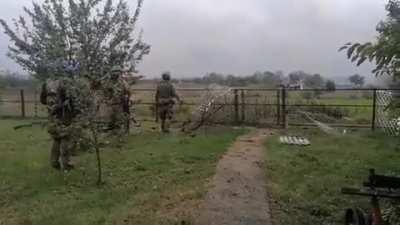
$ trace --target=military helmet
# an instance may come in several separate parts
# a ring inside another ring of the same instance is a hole
[[[123,69],[120,65],[116,65],[111,68],[111,72],[122,72],[123,70]]]
[[[70,74],[74,74],[78,72],[79,72],[80,68],[80,63],[74,59],[70,60],[65,60],[63,63],[63,69],[66,73]]]
[[[169,72],[164,72],[162,75],[162,79],[165,80],[170,80],[171,76]]]

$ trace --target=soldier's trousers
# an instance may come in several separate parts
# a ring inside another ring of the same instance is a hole
[[[125,112],[124,112],[122,107],[119,105],[115,106],[112,106],[111,111],[109,126],[109,127],[114,135],[120,136],[127,133],[127,122],[129,122],[129,115]]]
[[[63,138],[53,138],[53,144],[51,150],[51,155],[50,157],[51,165],[55,168],[67,169],[70,165],[70,157],[71,149],[73,144],[69,137],[65,137]]]
[[[160,104],[158,107],[158,111],[159,117],[161,120],[161,129],[164,133],[164,131],[168,131],[169,127],[168,121],[166,120],[171,120],[173,116],[173,104],[167,103],[169,104]]]

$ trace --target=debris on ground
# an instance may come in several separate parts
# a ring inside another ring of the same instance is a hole
[[[293,145],[306,146],[311,145],[310,141],[307,139],[303,137],[295,136],[281,136],[280,139],[280,143],[289,145]]]

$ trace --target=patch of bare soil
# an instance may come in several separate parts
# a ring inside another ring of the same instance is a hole
[[[270,131],[260,129],[239,138],[231,147],[223,158],[219,161],[216,174],[211,182],[211,188],[206,199],[200,209],[200,214],[195,220],[196,225],[271,225],[270,211],[267,194],[265,177],[263,169],[264,153],[264,141],[270,133]]]

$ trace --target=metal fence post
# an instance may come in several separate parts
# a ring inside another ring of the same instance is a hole
[[[287,118],[286,101],[287,93],[286,88],[282,88],[282,111],[283,115],[282,120],[282,125],[284,129],[287,129]]]
[[[234,89],[234,112],[235,110],[234,114],[235,113],[234,117],[234,121],[237,125],[239,122],[239,101],[238,90],[236,89]]]
[[[377,89],[374,89],[373,92],[373,103],[372,114],[371,129],[374,131],[376,128],[376,109],[377,93]]]
[[[20,90],[20,94],[21,110],[21,114],[22,118],[25,118],[26,114],[25,113],[25,101],[24,90],[22,89]]]
[[[246,105],[245,98],[244,90],[242,88],[241,93],[241,105],[242,103],[241,108],[241,122],[244,123],[245,121],[245,109]]]
[[[277,109],[276,107],[277,111],[277,124],[279,127],[281,120],[281,94],[282,90],[281,88],[277,90],[277,100],[276,98],[277,104],[276,102]]]

